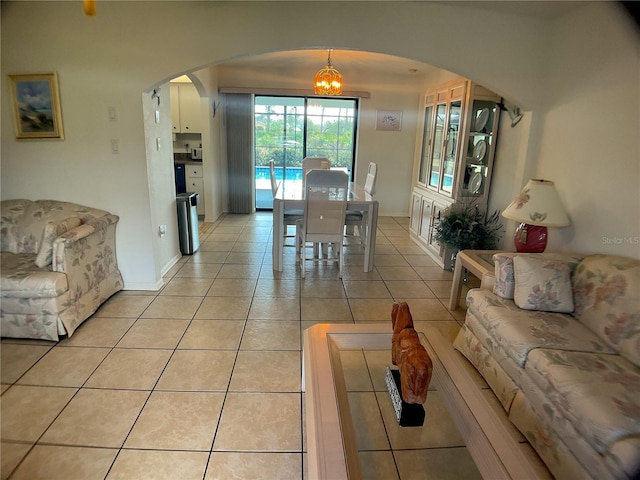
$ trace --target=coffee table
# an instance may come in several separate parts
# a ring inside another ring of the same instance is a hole
[[[363,434],[355,430],[342,362],[345,352],[356,350],[389,350],[392,336],[390,325],[381,322],[366,324],[318,324],[304,332],[303,371],[303,391],[305,389],[307,442],[309,479],[355,479],[362,478],[357,437]],[[433,383],[437,384],[437,394],[441,399],[466,446],[461,457],[470,455],[479,475],[486,479],[537,478],[551,478],[544,466],[527,443],[519,443],[504,419],[504,413],[496,403],[491,403],[474,377],[469,364],[434,327],[429,327],[419,335],[432,360],[434,367]],[[426,426],[429,419],[429,395],[426,406],[427,415]]]

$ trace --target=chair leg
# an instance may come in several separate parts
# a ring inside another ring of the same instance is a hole
[[[358,226],[361,246],[365,247],[366,245],[366,241],[368,217],[368,212],[364,211],[366,212],[363,212],[362,221],[360,225]]]
[[[301,278],[305,279],[305,274],[306,252],[306,242],[302,239],[300,246],[300,262],[301,274]]]

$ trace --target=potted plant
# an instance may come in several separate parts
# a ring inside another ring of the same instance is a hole
[[[481,250],[492,250],[497,248],[503,226],[500,220],[500,212],[496,210],[490,216],[481,211],[474,199],[470,202],[460,205],[449,207],[434,226],[434,237],[437,242],[454,250],[454,257],[457,251],[466,249]]]

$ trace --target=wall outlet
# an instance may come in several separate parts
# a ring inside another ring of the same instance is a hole
[[[167,232],[167,225],[163,224],[158,227],[158,233],[160,237],[163,237]]]

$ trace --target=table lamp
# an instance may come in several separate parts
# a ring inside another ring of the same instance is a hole
[[[504,217],[521,223],[516,229],[514,237],[516,252],[539,253],[545,250],[547,242],[547,227],[559,227],[568,226],[570,222],[552,181],[537,179],[531,179],[520,193],[502,213]]]

